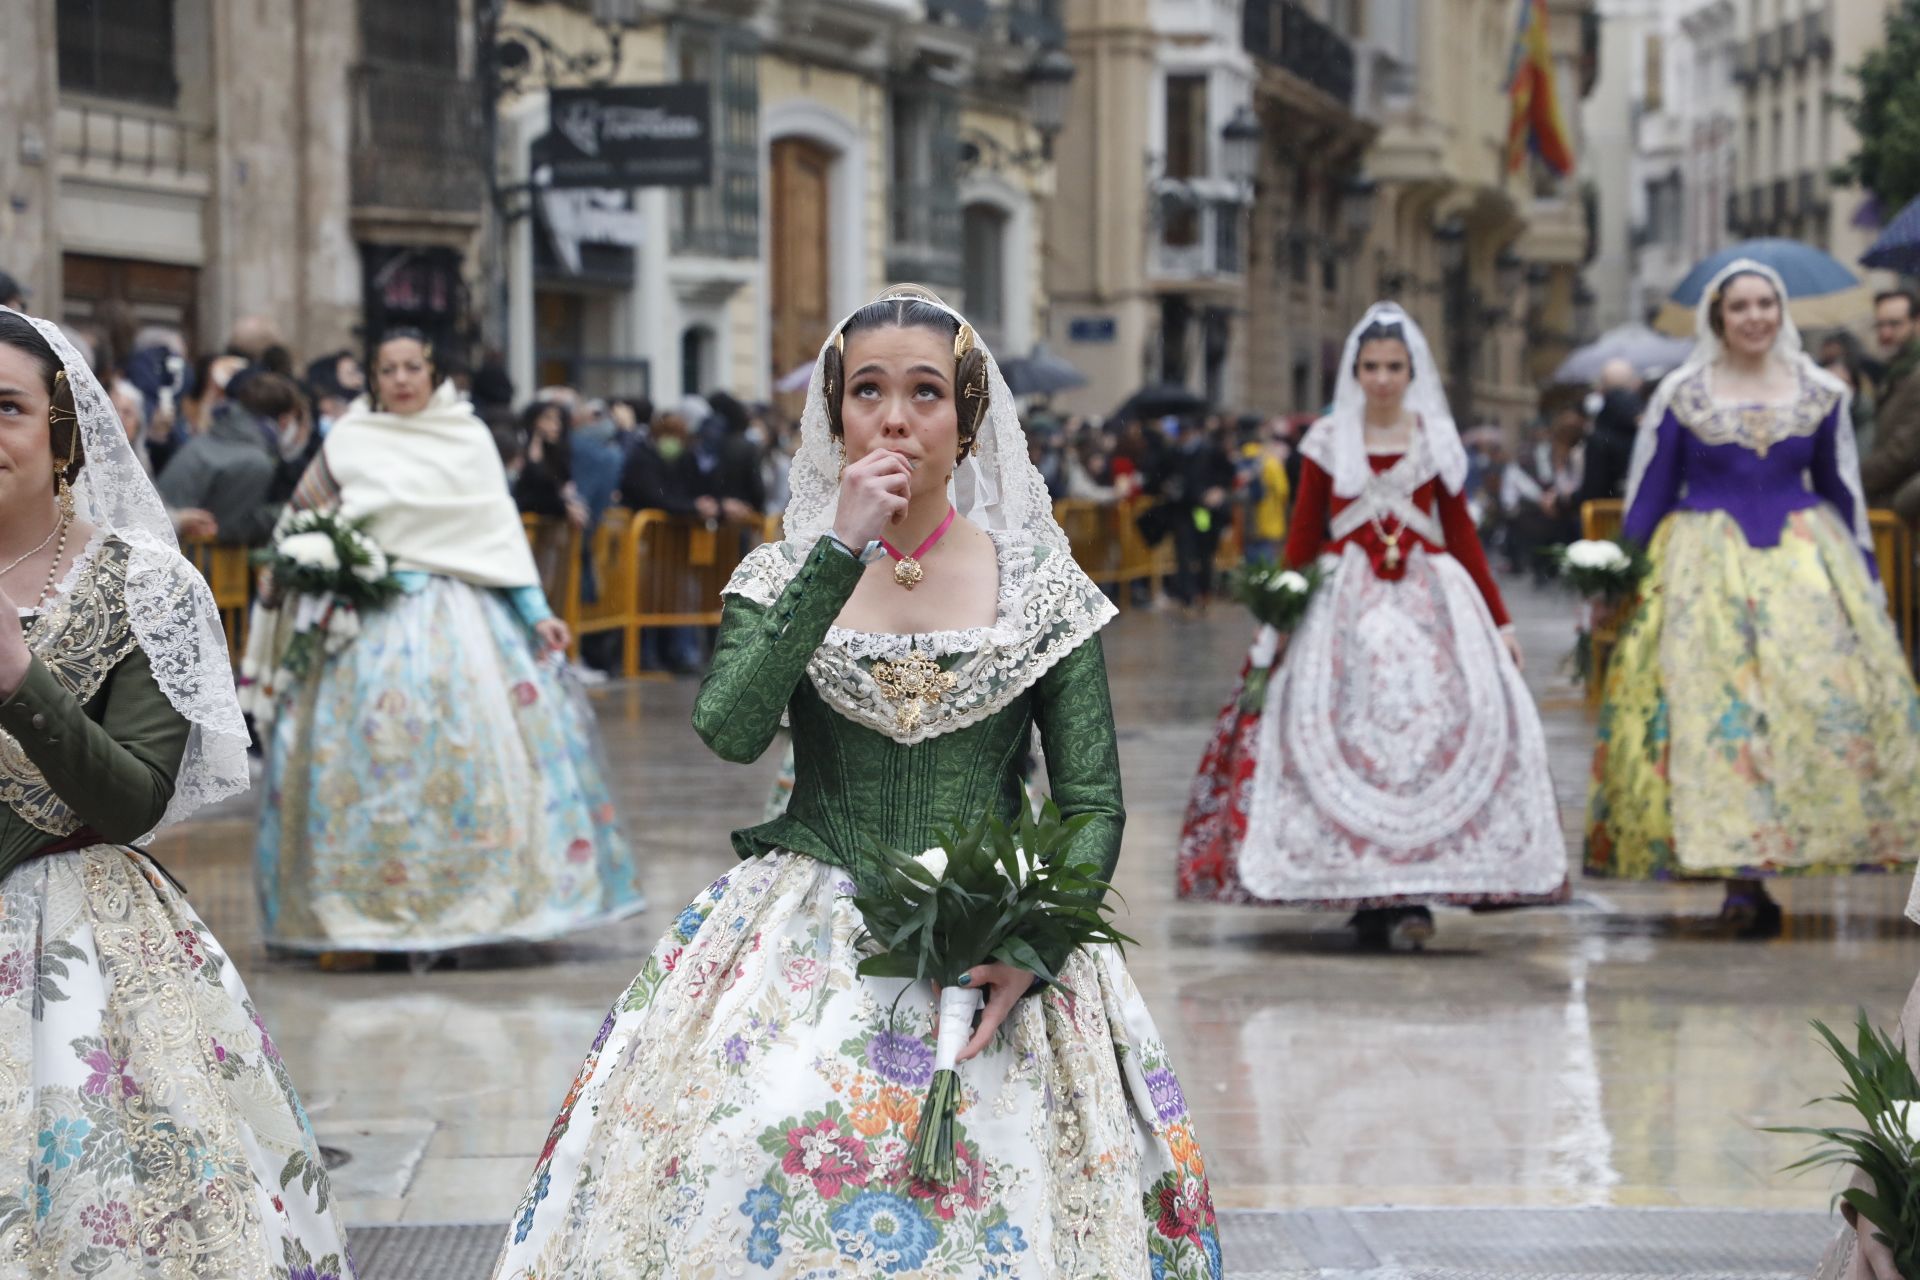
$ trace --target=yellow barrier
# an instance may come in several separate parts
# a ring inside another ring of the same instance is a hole
[[[1902,642],[1904,652],[1912,656],[1916,626],[1915,577],[1912,532],[1896,513],[1881,508],[1869,511],[1869,524],[1877,560],[1886,594],[1888,609]],[[1582,537],[1589,539],[1611,539],[1620,537],[1624,518],[1623,503],[1615,498],[1585,502],[1581,512]],[[1588,690],[1589,705],[1597,707],[1601,699],[1606,662],[1617,639],[1617,625],[1611,621],[1593,629],[1593,677]]]
[[[640,675],[640,633],[644,627],[717,626],[721,618],[722,590],[747,551],[765,535],[765,523],[725,521],[712,525],[697,519],[650,510],[641,512],[630,521],[623,538],[624,560],[635,593],[633,607],[622,623],[624,674],[631,678]]]
[[[221,544],[209,539],[191,539],[181,542],[181,552],[207,580],[223,622],[231,660],[237,664],[244,652],[254,579],[248,546]]]

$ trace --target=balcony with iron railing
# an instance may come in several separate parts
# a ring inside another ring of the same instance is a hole
[[[1257,59],[1295,76],[1350,108],[1353,104],[1357,59],[1352,43],[1333,28],[1320,21],[1294,0],[1246,0],[1242,21],[1243,47]]]
[[[57,138],[62,163],[77,172],[162,183],[192,182],[209,178],[211,128],[186,122],[177,113],[163,109],[98,102],[63,94],[58,109]]]
[[[1237,200],[1193,197],[1170,191],[1162,196],[1162,208],[1154,244],[1153,275],[1163,282],[1192,282],[1238,279],[1245,269],[1242,227],[1245,206]]]
[[[1007,15],[1008,34],[1013,43],[1047,48],[1056,48],[1064,45],[1066,33],[1064,14],[1064,0],[1010,0]]]
[[[890,190],[890,241],[887,252],[887,272],[889,279],[918,281],[933,285],[956,286],[962,282],[961,219],[956,189],[950,183],[896,184]]]
[[[352,69],[351,195],[355,207],[463,215],[478,219],[486,197],[483,158],[478,151],[481,106],[477,83],[454,73],[416,66],[389,66],[366,62]]]

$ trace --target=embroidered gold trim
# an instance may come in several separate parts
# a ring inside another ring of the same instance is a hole
[[[1703,370],[1682,383],[1674,392],[1670,407],[1679,423],[1709,445],[1738,444],[1765,456],[1769,449],[1785,441],[1814,434],[1839,401],[1838,392],[1801,378],[1799,393],[1791,403],[1775,405],[1729,404],[1715,402],[1708,385],[1707,371]]]
[[[82,566],[69,589],[57,595],[28,635],[28,646],[63,688],[83,705],[96,695],[113,668],[137,645],[125,601],[126,545],[110,540],[102,544],[91,562]],[[58,837],[73,833],[83,823],[55,793],[15,739],[0,728],[0,802],[37,829]]]

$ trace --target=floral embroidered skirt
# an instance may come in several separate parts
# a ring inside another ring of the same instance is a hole
[[[0,1274],[154,1280],[244,1277],[305,1280],[350,1277],[353,1270],[311,1129],[288,1073],[230,960],[182,897],[140,856],[115,846],[28,861],[0,883],[0,1152],[11,1172],[0,1180]]]
[[[1247,672],[1221,715],[1191,788],[1177,856],[1180,895],[1184,899],[1342,909],[1428,903],[1521,905],[1564,901],[1568,892],[1568,859],[1539,714],[1470,576],[1451,556],[1415,552],[1400,580],[1380,579],[1359,549],[1350,547],[1327,573],[1256,709],[1239,708]]]
[[[1920,819],[1920,703],[1897,634],[1875,594],[1861,554],[1834,513],[1822,506],[1793,514],[1774,548],[1749,547],[1737,523],[1723,513],[1677,513],[1667,518],[1653,538],[1654,586],[1625,627],[1608,664],[1592,777],[1585,867],[1589,875],[1633,879],[1831,874],[1890,870],[1913,862]]]
[[[1071,957],[1059,989],[1024,999],[987,1052],[960,1066],[959,1180],[949,1187],[916,1182],[908,1175],[909,1143],[932,1071],[931,990],[925,985],[858,977],[860,921],[845,874],[799,854],[776,853],[744,862],[684,910],[608,1017],[562,1107],[515,1216],[495,1275],[503,1280],[698,1280],[720,1276],[827,1277],[1219,1280],[1220,1250],[1205,1168],[1167,1051],[1118,955],[1107,947]]]
[[[545,939],[634,912],[644,905],[634,851],[617,823],[590,708],[563,668],[537,657],[528,632],[502,595],[437,576],[425,588],[366,615],[359,635],[286,695],[270,736],[257,856],[266,941],[286,949],[427,951],[513,939]]]

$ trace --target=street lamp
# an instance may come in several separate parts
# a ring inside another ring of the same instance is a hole
[[[1040,54],[1025,72],[1025,82],[1029,122],[1041,136],[1043,155],[1050,159],[1053,139],[1065,126],[1069,91],[1078,68],[1063,50],[1053,49]]]
[[[1343,220],[1350,251],[1357,252],[1365,243],[1373,226],[1377,193],[1377,184],[1363,175],[1355,174],[1343,186]]]
[[[1257,117],[1249,106],[1242,104],[1222,130],[1224,172],[1228,180],[1244,187],[1251,187],[1257,178],[1260,143],[1262,139],[1262,130]]]

